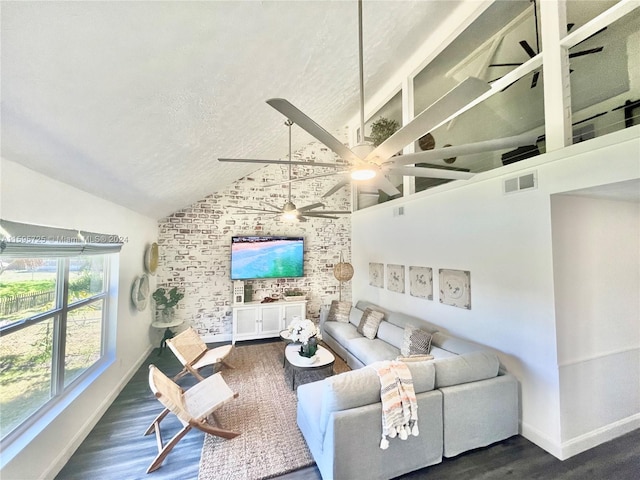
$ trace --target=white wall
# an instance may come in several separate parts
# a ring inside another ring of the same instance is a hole
[[[424,318],[459,336],[485,344],[499,351],[502,362],[519,379],[521,387],[522,434],[558,457],[563,458],[558,350],[556,328],[550,194],[640,177],[638,127],[629,129],[479,175],[467,183],[455,182],[406,198],[358,211],[352,217],[352,248],[355,273],[352,283],[354,300],[367,299],[387,307]],[[424,266],[434,268],[434,301],[429,301],[368,286],[368,262]],[[471,273],[471,311],[440,304],[438,300],[438,272],[439,268],[468,269]],[[502,192],[504,179],[533,171],[537,172],[538,188],[505,196]],[[393,216],[393,209],[403,205],[405,216]]]
[[[53,478],[65,463],[148,354],[157,340],[157,333],[150,327],[151,319],[150,308],[138,313],[131,305],[130,296],[131,286],[135,277],[144,273],[143,258],[145,248],[157,239],[157,224],[154,220],[44,176],[3,158],[0,164],[0,217],[13,221],[85,230],[118,235],[127,238],[120,253],[117,283],[118,300],[115,351],[115,361],[80,395],[72,401],[71,407],[52,420],[23,450],[16,453],[13,448],[3,451],[3,467],[1,473],[2,479]],[[152,277],[152,289],[156,281]]]
[[[591,441],[593,431],[613,425],[622,428],[640,414],[640,207],[638,203],[560,194],[552,196],[552,219],[558,351],[563,448],[570,452]]]

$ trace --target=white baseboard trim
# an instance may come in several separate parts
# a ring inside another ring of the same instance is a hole
[[[55,478],[88,435],[108,409],[122,390],[151,353],[156,346],[150,345],[143,353],[122,378],[118,385],[104,401],[100,403],[99,407],[91,417],[87,419],[82,428],[76,434],[51,465],[41,478]]]
[[[563,442],[560,444],[529,425],[521,424],[521,434],[526,438],[560,460],[565,460],[573,456],[588,450],[608,441],[623,435],[640,427],[640,413],[639,413],[597,429],[570,440]]]
[[[553,439],[527,424],[521,422],[521,434],[527,439],[552,455],[561,460],[561,446],[555,441]]]
[[[211,334],[207,335],[202,335],[202,338],[205,343],[211,343],[232,341],[233,337],[232,334]]]
[[[597,429],[565,442],[562,445],[562,455],[559,459],[564,460],[590,449],[601,444],[625,434],[640,427],[640,413],[634,415]]]

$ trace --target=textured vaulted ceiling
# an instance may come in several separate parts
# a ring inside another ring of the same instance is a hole
[[[284,158],[287,152],[287,134],[283,117],[264,102],[271,97],[285,97],[330,131],[339,131],[358,111],[357,27],[357,3],[353,1],[70,2],[1,2],[2,157],[154,218],[160,218],[218,190],[256,169],[256,165],[219,163],[217,157]],[[364,1],[365,91],[375,92],[462,1]],[[300,129],[294,129],[294,149],[312,140]]]

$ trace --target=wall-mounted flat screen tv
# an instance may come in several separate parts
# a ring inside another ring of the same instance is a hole
[[[283,278],[302,277],[304,273],[304,237],[274,236],[232,236],[231,255],[231,280],[238,280],[273,278]]]

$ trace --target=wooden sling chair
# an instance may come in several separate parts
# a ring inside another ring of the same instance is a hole
[[[184,331],[170,339],[167,340],[166,343],[183,366],[183,370],[172,379],[176,381],[188,373],[194,375],[200,382],[204,378],[199,374],[199,370],[206,366],[219,364],[223,364],[230,368],[234,367],[225,361],[232,349],[232,345],[226,345],[209,349],[205,343],[193,328],[189,327]]]
[[[214,411],[238,395],[231,390],[219,372],[201,381],[185,391],[153,365],[149,365],[149,385],[156,398],[166,407],[153,421],[144,435],[155,432],[158,450],[158,454],[148,468],[147,474],[159,468],[164,460],[174,447],[191,429],[195,428],[212,435],[228,439],[235,438],[239,433],[218,427],[214,415]],[[166,445],[163,444],[160,423],[170,411],[175,414],[183,426],[171,439]],[[208,419],[213,420],[211,424]]]

